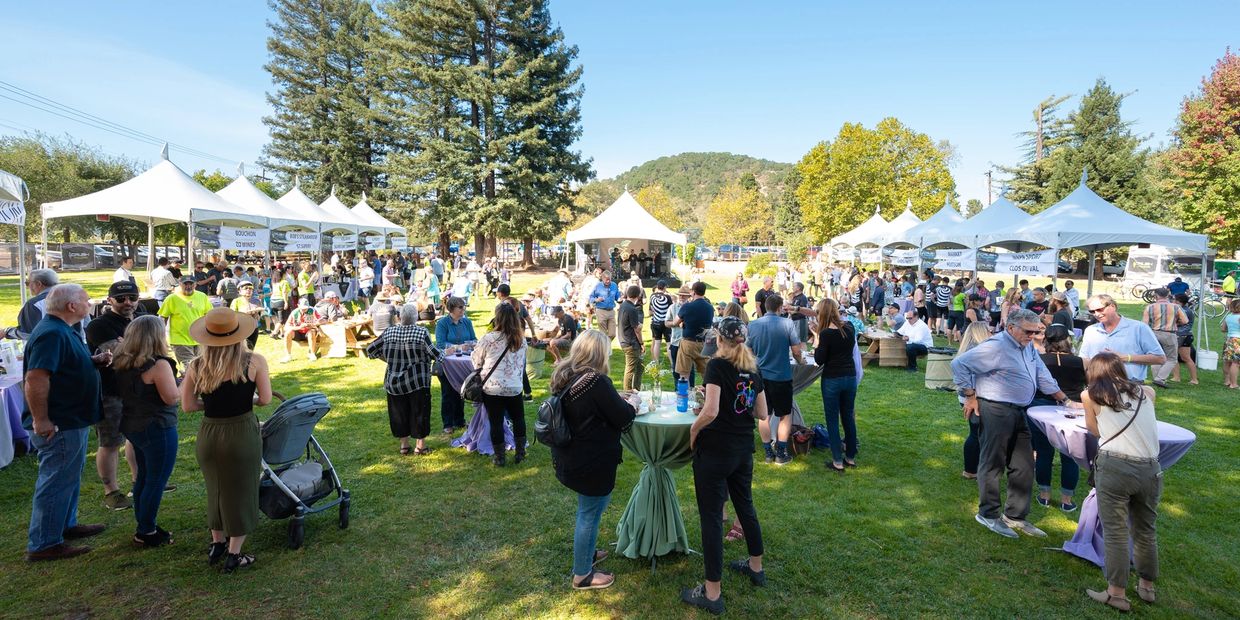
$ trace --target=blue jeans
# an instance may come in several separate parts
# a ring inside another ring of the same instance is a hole
[[[854,459],[857,453],[857,435],[855,419],[855,400],[857,389],[857,381],[855,375],[832,378],[823,377],[820,382],[824,413],[833,460],[840,463],[843,456],[850,460]],[[843,423],[844,435],[843,443],[840,438],[840,423]]]
[[[1035,479],[1040,491],[1050,493],[1054,461],[1058,451],[1051,444],[1048,438],[1036,423],[1028,421],[1032,448],[1035,453]],[[1079,466],[1073,458],[1060,456],[1061,467],[1060,476],[1061,493],[1068,496],[1072,496],[1078,483],[1080,471]],[[1053,406],[1054,402],[1036,398],[1030,406]]]
[[[64,542],[63,532],[77,524],[77,510],[82,472],[85,464],[89,428],[57,431],[50,440],[31,433],[32,444],[37,451],[39,465],[32,502],[32,513],[29,529],[28,552],[36,552]]]
[[[150,534],[156,532],[157,522],[156,518],[165,488],[175,464],[178,448],[178,435],[176,427],[160,428],[152,422],[145,430],[124,434],[134,447],[137,464],[136,478],[133,490],[133,507],[139,534]]]
[[[157,289],[152,291],[152,297],[162,305],[162,303],[167,297],[170,293],[170,291]]]
[[[601,517],[610,500],[610,494],[602,496],[588,496],[579,494],[573,545],[573,567],[572,571],[574,576],[584,576],[590,573],[593,565]]]

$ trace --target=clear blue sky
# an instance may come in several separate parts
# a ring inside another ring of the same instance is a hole
[[[1182,98],[1193,91],[1227,47],[1240,48],[1240,4],[1232,1],[1091,3],[919,2],[636,1],[554,0],[552,11],[585,66],[584,135],[578,147],[592,159],[600,177],[609,177],[652,158],[688,151],[727,151],[792,162],[850,121],[869,125],[893,115],[915,129],[956,144],[960,157],[953,170],[961,198],[985,198],[984,174],[991,164],[1012,164],[1019,158],[1018,132],[1030,128],[1032,107],[1051,94],[1081,95],[1101,76],[1120,92],[1132,92],[1122,112],[1154,146],[1167,142]],[[268,136],[260,118],[269,111],[263,95],[271,85],[264,71],[267,7],[261,0],[226,0],[207,4],[81,1],[23,2],[5,8],[6,34],[0,80],[141,131],[232,160],[255,161]],[[158,148],[74,123],[0,98],[0,134],[29,129],[74,136],[107,152],[147,162],[158,160]],[[233,165],[173,152],[173,160],[187,170],[218,167],[231,174]]]

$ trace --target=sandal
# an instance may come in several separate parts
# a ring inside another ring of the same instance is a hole
[[[256,560],[255,556],[248,554],[236,554],[228,553],[222,570],[226,573],[231,573],[239,568],[245,568],[254,564]]]
[[[1127,598],[1114,596],[1105,591],[1095,591],[1087,589],[1086,592],[1090,598],[1098,602],[1112,607],[1123,612],[1127,612],[1131,610],[1131,603]]]
[[[743,528],[738,524],[732,526],[725,536],[725,541],[732,542],[746,539],[745,538],[745,534]]]
[[[158,547],[171,544],[174,542],[169,532],[157,526],[156,531],[152,533],[148,534],[135,533],[133,540],[134,543],[149,548]]]
[[[209,565],[216,565],[220,559],[224,558],[227,554],[227,543],[223,542],[214,542],[209,545],[208,554],[208,561]]]
[[[434,451],[428,447],[423,448],[415,448],[413,452],[416,455],[422,456],[431,454]]]
[[[1154,604],[1156,601],[1156,592],[1154,587],[1146,588],[1138,585],[1136,590],[1140,599],[1149,604]]]
[[[837,465],[831,461],[827,461],[826,465],[829,469],[839,473],[843,473],[845,471],[845,467],[842,465]]]
[[[410,454],[412,450],[412,448],[408,446],[404,446],[400,448],[399,453],[404,456],[406,456]]]
[[[612,573],[604,571],[592,571],[583,578],[581,582],[574,582],[572,588],[576,590],[582,590],[601,589],[609,587],[614,584],[615,580]],[[611,577],[611,580],[604,582],[595,582],[596,576],[600,576]]]
[[[600,563],[606,559],[610,554],[605,550],[600,549],[596,551],[593,558],[593,562],[592,566]]]

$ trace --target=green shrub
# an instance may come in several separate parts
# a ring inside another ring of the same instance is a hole
[[[691,268],[694,264],[694,261],[696,257],[696,244],[692,243],[688,243],[688,244],[680,246],[680,260],[682,264],[689,265]]]
[[[769,253],[751,255],[747,262],[744,270],[747,276],[751,277],[755,275],[766,276],[774,276],[776,272],[776,266],[772,263],[774,256]]]

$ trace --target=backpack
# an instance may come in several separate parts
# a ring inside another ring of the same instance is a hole
[[[568,391],[567,387],[559,393],[553,393],[540,404],[534,426],[534,435],[538,441],[550,447],[566,447],[572,442],[572,433],[563,411],[563,395]],[[573,381],[573,386],[583,379],[580,377]]]

